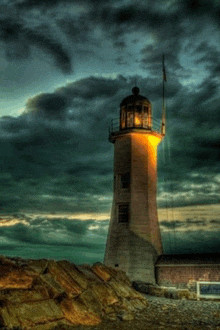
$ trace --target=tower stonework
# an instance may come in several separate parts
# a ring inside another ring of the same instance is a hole
[[[139,280],[150,283],[155,283],[155,273],[154,266],[157,259],[163,252],[160,231],[158,222],[156,196],[157,176],[157,147],[164,135],[160,131],[159,127],[155,127],[152,122],[152,117],[151,104],[148,99],[140,95],[137,86],[132,89],[133,95],[129,96],[122,101],[120,107],[120,118],[118,126],[113,123],[110,130],[109,138],[110,142],[114,143],[114,192],[112,208],[104,261],[106,265],[125,271],[131,280],[135,281]]]

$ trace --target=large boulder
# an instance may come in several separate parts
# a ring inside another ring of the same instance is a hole
[[[30,328],[37,324],[47,323],[64,319],[64,316],[61,310],[54,300],[50,299],[48,300],[42,300],[29,302],[25,302],[18,304],[12,304],[8,303],[2,310],[2,314],[3,318],[6,322],[6,326],[11,327],[15,327],[21,325],[25,328]]]
[[[31,273],[29,268],[29,272],[24,270],[24,268],[12,261],[8,258],[1,256],[0,259],[0,290],[11,289],[26,289],[31,288],[32,283],[34,278],[36,274],[33,270]]]
[[[95,313],[88,307],[82,302],[78,299],[73,299],[65,298],[61,303],[61,309],[66,319],[67,320],[73,324],[94,325],[98,324],[102,321],[98,314]]]
[[[86,265],[77,266],[65,260],[60,261],[48,260],[36,260],[17,258],[8,258],[0,255],[0,327],[6,327],[10,329],[14,327],[19,327],[24,329],[41,330],[49,330],[64,325],[97,325],[105,318],[112,320],[119,318],[122,320],[132,320],[136,312],[146,307],[148,302],[142,295],[133,288],[130,281],[124,272],[110,268],[100,263],[96,263],[92,266]]]

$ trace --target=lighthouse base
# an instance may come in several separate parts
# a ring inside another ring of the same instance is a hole
[[[124,225],[122,231],[120,226],[111,231],[111,236],[107,242],[106,253],[104,263],[107,266],[117,269],[125,271],[127,275],[131,281],[141,281],[149,283],[155,284],[155,264],[157,260],[158,256],[157,252],[151,244],[140,237]]]

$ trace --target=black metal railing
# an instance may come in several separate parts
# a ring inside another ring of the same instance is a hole
[[[114,118],[116,119],[112,119],[110,124],[109,131],[109,135],[117,132],[129,129],[140,129],[156,131],[156,132],[161,133],[161,121],[157,120],[159,119],[154,119],[152,118],[151,124],[149,127],[149,122],[148,120],[144,120],[140,125],[135,124],[131,125],[124,125],[124,127],[120,127],[120,118]]]

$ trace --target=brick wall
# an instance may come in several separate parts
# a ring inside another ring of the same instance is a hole
[[[183,265],[179,266],[177,265],[173,265],[159,266],[155,267],[156,275],[156,283],[161,286],[173,287],[182,288],[188,288],[192,291],[196,291],[196,281],[206,281],[210,282],[213,281],[220,282],[220,265]]]

